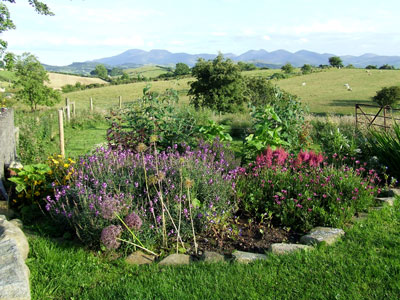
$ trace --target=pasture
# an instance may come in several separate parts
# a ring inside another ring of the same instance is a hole
[[[132,68],[124,70],[124,71],[132,77],[136,77],[139,75],[148,78],[154,78],[159,76],[159,75],[167,73],[167,69],[158,66],[148,65],[149,66],[144,66],[137,68]]]

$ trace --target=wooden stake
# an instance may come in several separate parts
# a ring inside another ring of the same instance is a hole
[[[91,96],[90,101],[90,111],[93,111],[93,100]]]
[[[71,115],[70,106],[68,106],[70,105],[66,106],[67,121],[69,123],[71,119]]]
[[[75,102],[71,102],[72,114],[72,115],[75,119],[76,114],[75,109]]]
[[[61,108],[58,112],[59,123],[59,127],[60,145],[60,153],[63,158],[65,157],[64,140],[64,133],[63,116],[63,111]]]
[[[119,107],[121,110],[122,106],[122,96],[119,96]]]

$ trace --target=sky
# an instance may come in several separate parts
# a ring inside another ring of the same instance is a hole
[[[15,4],[6,2],[13,20],[17,28],[0,34],[8,43],[8,50],[17,54],[29,52],[37,56],[42,63],[54,65],[63,65],[117,55],[129,49],[163,49],[173,52],[184,52],[192,54],[205,53],[215,54],[219,52],[241,54],[249,50],[263,49],[269,51],[283,49],[293,52],[303,49],[320,53],[331,53],[337,55],[361,55],[365,53],[372,53],[380,55],[400,55],[400,0],[334,0],[160,0],[43,0],[55,14],[55,16],[39,16],[26,0],[17,0]]]

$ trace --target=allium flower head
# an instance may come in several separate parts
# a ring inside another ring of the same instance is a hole
[[[146,151],[147,147],[144,143],[140,143],[136,148],[137,152],[141,153],[142,152]]]
[[[117,240],[122,231],[122,227],[118,225],[111,225],[107,227],[106,227],[102,230],[101,237],[101,241],[107,249],[116,249],[120,246],[121,242]]]
[[[139,230],[140,229],[142,225],[142,221],[140,217],[134,212],[132,212],[132,213],[126,216],[124,220],[125,224],[131,229]]]
[[[191,188],[193,185],[193,180],[192,180],[188,178],[186,178],[185,181],[185,187],[187,188]]]

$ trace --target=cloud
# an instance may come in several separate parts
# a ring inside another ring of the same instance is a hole
[[[211,35],[214,36],[223,37],[221,36],[225,36],[228,34],[225,32],[212,32]]]
[[[174,40],[169,42],[171,43],[169,44],[181,46],[185,45],[185,42],[184,41]]]
[[[261,38],[268,41],[271,40],[271,37],[267,35],[265,35]]]

